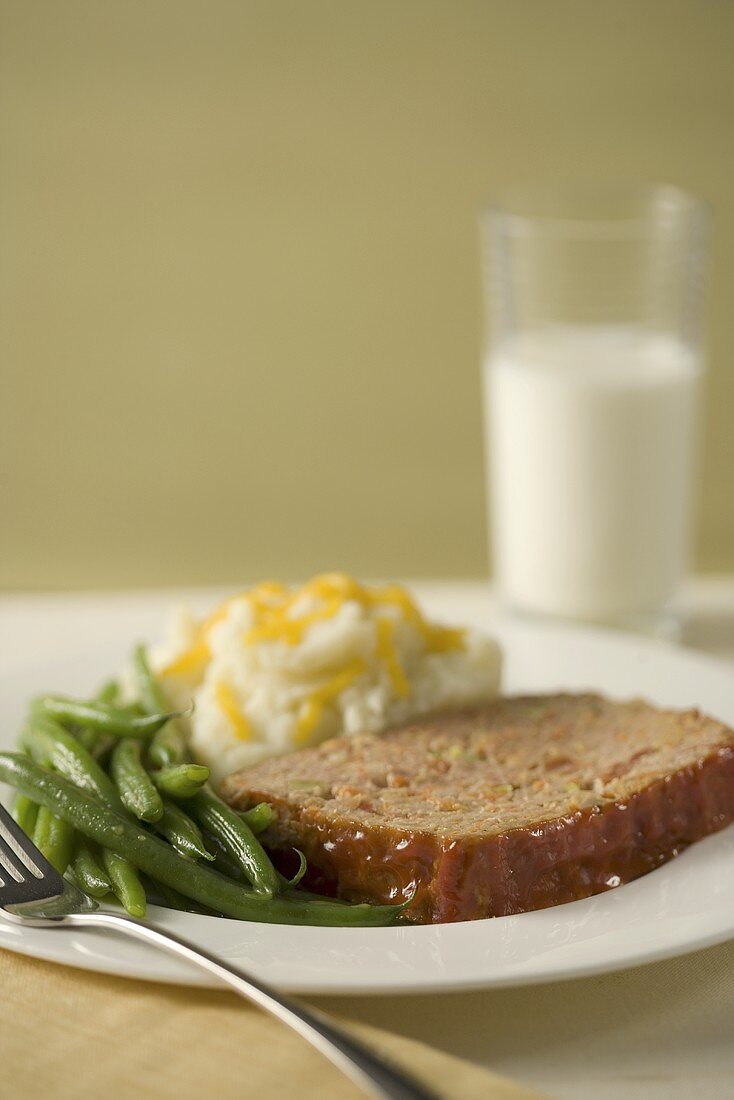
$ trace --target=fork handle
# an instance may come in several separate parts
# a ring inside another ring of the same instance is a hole
[[[336,1028],[318,1011],[304,1007],[187,940],[150,923],[113,913],[96,911],[63,917],[63,925],[104,927],[143,941],[191,963],[225,983],[241,996],[269,1013],[293,1029],[366,1092],[379,1100],[437,1100],[437,1095],[408,1075],[377,1056],[364,1045]]]

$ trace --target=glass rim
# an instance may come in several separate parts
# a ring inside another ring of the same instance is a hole
[[[498,188],[481,210],[482,221],[501,222],[505,233],[518,236],[545,235],[601,237],[608,236],[643,236],[662,227],[695,223],[703,227],[710,217],[710,208],[706,200],[674,184],[621,181],[576,181],[522,183]],[[631,212],[618,214],[595,214],[581,211],[581,207],[610,201],[619,203],[621,209],[627,204]],[[543,203],[558,207],[558,212],[548,212]]]

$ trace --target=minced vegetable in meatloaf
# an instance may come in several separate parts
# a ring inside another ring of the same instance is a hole
[[[353,901],[392,902],[414,896],[405,916],[419,922],[447,922],[518,913],[583,898],[629,881],[659,866],[695,841],[728,825],[734,817],[734,731],[696,711],[662,710],[641,701],[615,703],[593,694],[507,698],[468,712],[435,715],[380,735],[347,736],[256,765],[227,778],[222,789],[227,800],[240,809],[266,799],[277,809],[278,819],[263,837],[271,850],[302,849],[308,860],[313,885]]]

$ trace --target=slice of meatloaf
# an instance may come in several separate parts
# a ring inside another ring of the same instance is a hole
[[[416,894],[405,916],[421,922],[455,921],[523,912],[582,898],[629,881],[657,867],[695,841],[728,825],[734,817],[734,731],[696,711],[661,710],[640,701],[615,703],[594,695],[558,695],[502,699],[481,709],[433,716],[383,734],[346,737],[248,768],[225,780],[224,796],[239,809],[266,799],[276,807],[279,818],[264,837],[271,849],[301,848],[307,857],[316,884],[352,901],[390,902]]]

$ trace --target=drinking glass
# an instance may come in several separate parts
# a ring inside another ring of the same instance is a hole
[[[496,583],[503,604],[519,611],[665,633],[675,620],[674,601],[687,565],[691,519],[697,399],[702,369],[702,313],[707,221],[705,205],[673,186],[609,185],[517,188],[498,199],[483,215],[484,270],[489,336],[484,367],[484,396],[491,536]]]

